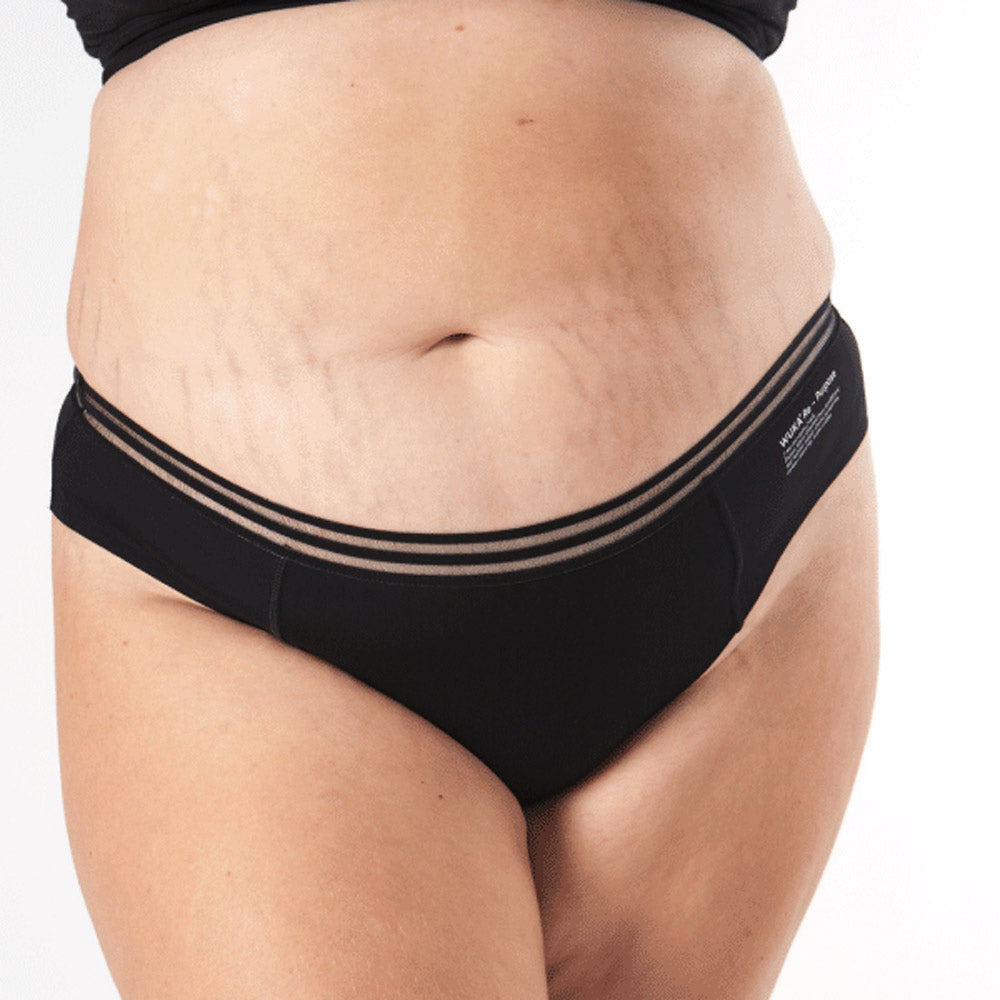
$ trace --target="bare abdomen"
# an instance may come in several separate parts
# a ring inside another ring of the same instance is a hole
[[[834,270],[830,239],[799,170],[772,80],[754,55],[724,31],[685,14],[629,0],[562,5],[532,0],[427,6],[405,0],[283,9],[226,21],[175,39],[114,76],[95,103],[83,213],[68,310],[69,346],[75,362],[94,389],[174,448],[255,492],[320,517],[396,530],[491,530],[555,517],[610,498],[669,462],[720,420],[755,383],[827,295]]]

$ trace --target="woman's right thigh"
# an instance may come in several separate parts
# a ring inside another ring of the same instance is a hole
[[[58,722],[65,818],[80,885],[113,978],[124,1000],[319,1000],[334,997],[472,1000],[543,1000],[547,995],[540,920],[526,845],[524,819],[515,798],[486,766],[430,723],[349,675],[264,633],[187,600],[53,519],[53,564]]]

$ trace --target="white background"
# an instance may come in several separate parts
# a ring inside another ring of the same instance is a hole
[[[881,673],[870,736],[851,802],[826,871],[787,960],[772,1000],[996,1000],[1000,995],[999,863],[1000,659],[993,641],[998,610],[998,333],[998,63],[1000,16],[995,0],[955,3],[921,0],[799,0],[783,47],[766,63],[779,85],[802,167],[833,237],[838,262],[831,295],[861,345],[879,497],[882,631]],[[49,563],[49,460],[55,419],[72,374],[65,339],[65,313],[85,175],[90,107],[100,85],[100,65],[87,56],[59,0],[4,0],[0,23],[0,460],[3,469],[0,634],[0,996],[4,1000],[113,1000],[117,997],[77,886],[62,817],[57,756]]]

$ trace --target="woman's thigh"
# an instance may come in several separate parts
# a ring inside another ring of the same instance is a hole
[[[66,824],[81,888],[113,978],[124,1000],[208,1000],[355,997],[543,1000],[547,995],[540,920],[527,851],[523,815],[509,790],[474,756],[425,720],[340,670],[188,600],[53,520],[53,570],[59,739]]]
[[[826,864],[847,805],[872,716],[879,652],[876,500],[869,437],[813,509],[786,550],[740,634],[701,677],[639,732],[615,759],[574,789],[527,811],[529,848],[537,882],[552,1000],[660,1000],[665,997],[761,1000],[768,997]]]

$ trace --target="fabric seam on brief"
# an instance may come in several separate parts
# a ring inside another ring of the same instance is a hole
[[[86,421],[116,448],[198,504],[213,511],[257,537],[321,561],[410,574],[477,574],[514,571],[565,561],[609,546],[665,515],[720,466],[795,388],[835,335],[839,317],[828,298],[779,359],[744,399],[697,444],[667,467],[618,497],[569,516],[504,531],[444,534],[388,532],[340,524],[296,512],[255,495],[207,470],[149,433],[93,391],[74,368],[76,400]],[[774,397],[741,432],[737,430],[772,392]],[[551,551],[519,560],[510,557],[548,545]],[[400,561],[407,556],[445,559],[451,562]],[[668,490],[687,474],[689,480],[672,492]],[[327,543],[323,549],[304,538]]]
[[[284,556],[278,556],[273,574],[270,595],[268,617],[268,625],[269,631],[278,641],[283,641],[280,632],[279,609],[280,594],[288,559]]]
[[[743,550],[731,512],[722,494],[717,476],[711,482],[711,491],[716,503],[722,521],[725,527],[735,560],[735,566],[733,584],[731,594],[731,605],[736,633],[741,629],[745,620],[745,614],[740,606],[739,597],[739,591],[742,581],[744,563]]]

